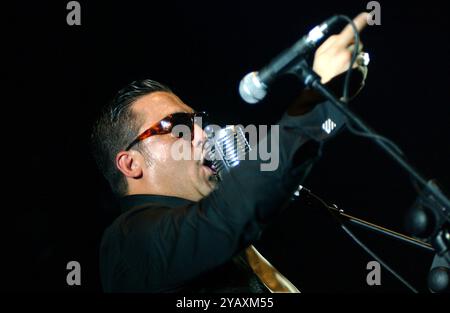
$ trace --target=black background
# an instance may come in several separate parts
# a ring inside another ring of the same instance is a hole
[[[38,1],[17,3],[7,14],[9,43],[4,48],[12,57],[3,60],[13,69],[8,77],[8,101],[4,100],[3,122],[5,127],[4,172],[8,188],[4,188],[4,229],[2,289],[40,291],[101,291],[98,270],[98,245],[103,230],[118,213],[105,182],[97,170],[89,152],[89,137],[92,123],[100,108],[125,84],[138,78],[151,78],[167,84],[188,104],[197,109],[205,109],[222,124],[275,124],[291,98],[303,87],[295,79],[287,77],[279,80],[266,101],[258,106],[249,106],[240,100],[237,91],[238,82],[248,72],[258,69],[314,26],[335,13],[353,16],[366,9],[366,1],[170,1],[81,1],[82,26],[67,26],[67,1]],[[362,34],[365,50],[370,52],[371,60],[367,85],[351,107],[376,130],[397,142],[415,166],[428,178],[435,178],[448,190],[449,186],[450,133],[448,17],[440,1],[381,1],[381,25],[369,27]],[[386,271],[382,270],[382,286],[371,287],[366,284],[366,265],[371,259],[340,230],[327,212],[319,208],[299,208],[294,205],[276,219],[257,245],[265,255],[304,292],[402,292],[407,290]],[[398,231],[403,231],[403,217],[416,196],[407,176],[371,142],[345,132],[327,144],[324,155],[305,184],[316,193],[356,216]],[[361,231],[355,231],[370,246],[421,291],[426,291],[426,277],[433,254]],[[66,283],[66,263],[72,260],[80,261],[82,269],[82,286],[69,288]]]

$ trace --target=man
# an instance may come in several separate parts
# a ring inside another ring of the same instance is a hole
[[[217,184],[212,171],[205,163],[205,133],[195,122],[197,113],[163,85],[149,79],[132,83],[120,91],[103,113],[94,127],[92,138],[96,161],[115,193],[120,197],[123,212],[104,233],[100,251],[100,266],[103,289],[108,292],[173,292],[177,291],[242,292],[264,292],[268,290],[242,256],[242,252],[260,237],[262,228],[286,203],[302,180],[321,143],[331,135],[321,129],[322,123],[331,115],[338,129],[344,125],[344,118],[328,103],[318,103],[311,91],[305,91],[279,122],[279,167],[273,172],[260,172],[261,160],[244,160]],[[348,25],[341,33],[326,40],[316,52],[313,67],[321,77],[323,83],[327,83],[347,69],[350,61],[353,38],[353,31]],[[189,160],[173,158],[172,146],[185,138],[179,138],[172,132],[175,125],[186,125],[194,134],[190,137],[191,156]],[[366,25],[367,14],[363,13],[354,19],[359,31]],[[263,139],[270,142],[270,135]]]

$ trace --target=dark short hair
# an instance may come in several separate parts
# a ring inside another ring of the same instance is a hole
[[[129,189],[125,178],[121,172],[115,167],[115,158],[118,152],[124,149],[138,134],[141,119],[133,113],[132,106],[139,98],[157,91],[172,92],[169,88],[155,81],[148,79],[134,81],[120,90],[108,105],[103,108],[98,119],[94,124],[91,137],[92,151],[96,162],[100,170],[110,185],[114,193],[119,196],[125,195]]]

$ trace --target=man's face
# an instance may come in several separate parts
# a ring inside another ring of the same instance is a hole
[[[178,138],[172,134],[154,135],[142,141],[141,145],[144,149],[143,182],[150,185],[148,189],[157,194],[170,195],[197,201],[209,194],[214,189],[216,182],[212,170],[203,163],[205,151],[203,150],[206,136],[199,125],[194,124],[194,139]],[[133,105],[132,110],[138,116],[138,120],[142,123],[138,133],[143,132],[170,114],[180,112],[195,112],[173,94],[165,92],[155,92],[137,100]],[[174,147],[188,147],[186,157],[180,159],[175,152],[180,150]]]

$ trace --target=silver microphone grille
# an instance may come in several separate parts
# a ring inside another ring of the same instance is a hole
[[[229,126],[217,130],[207,127],[206,126],[205,131],[208,137],[207,147],[208,151],[208,156],[219,178],[223,178],[224,173],[228,172],[231,168],[239,165],[240,161],[245,159],[248,153],[251,149],[247,140],[242,126],[236,126]]]
[[[257,72],[251,72],[244,77],[241,81],[239,87],[239,94],[243,100],[250,104],[254,104],[260,102],[266,96],[267,92],[267,86],[263,83],[261,81],[259,77]]]

